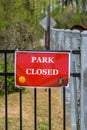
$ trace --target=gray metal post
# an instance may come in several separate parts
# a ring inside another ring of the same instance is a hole
[[[77,130],[77,124],[76,121],[77,123],[77,119],[76,106],[76,101],[77,103],[76,98],[76,93],[75,89],[76,85],[75,86],[76,82],[76,78],[75,77],[71,77],[70,80],[71,94],[71,102],[70,106],[71,104],[70,108],[71,106],[70,110],[70,114],[71,118],[70,117],[71,123],[71,130]],[[72,62],[73,70],[74,72],[75,70],[75,62]]]
[[[79,116],[80,112],[79,109],[80,111],[80,106],[78,106],[78,101],[80,105],[80,78],[72,77],[72,81],[73,80],[71,87],[72,85],[71,93],[71,97],[73,97],[72,101],[71,102],[71,129],[73,130],[77,129],[75,130],[79,130]],[[71,49],[74,50],[80,50],[81,39],[80,32],[79,30],[73,30],[72,33],[72,40]],[[80,73],[80,55],[78,54],[72,54],[71,64],[73,64],[73,66],[71,66],[73,70],[71,71],[74,73]],[[75,109],[73,109],[73,102],[75,106]]]
[[[71,35],[71,30],[70,29],[66,29],[64,32],[64,44],[63,48],[64,46],[63,50],[71,50],[71,41],[72,43],[71,39],[72,33]]]
[[[64,43],[64,29],[57,29],[51,28],[50,35],[50,49],[53,50],[62,50],[62,47]]]
[[[81,130],[87,130],[87,31],[85,31],[81,33],[82,35],[81,52]]]
[[[70,77],[70,81],[69,88],[68,86],[65,90],[66,94],[66,126],[69,127],[70,127],[70,113],[71,99],[71,79]],[[63,51],[66,50],[72,51],[71,50],[71,31],[72,30],[68,29],[64,31],[64,40]],[[68,120],[68,125],[67,123]]]
[[[58,50],[62,50],[63,49],[64,41],[64,29],[61,29],[57,31],[56,38],[56,43],[57,41],[56,46],[58,49]]]
[[[71,50],[71,31],[72,30],[68,29],[64,31],[64,40],[63,51],[66,50],[72,51]],[[70,92],[71,94],[70,89],[70,85],[67,89],[66,87],[66,103],[69,104],[70,104]]]
[[[50,50],[55,50],[56,38],[56,30],[53,28],[51,28],[50,33]]]
[[[56,39],[55,49],[59,50],[59,36],[61,29],[57,29],[55,30],[56,32],[56,38],[55,41]]]

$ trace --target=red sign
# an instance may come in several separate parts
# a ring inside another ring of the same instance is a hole
[[[16,51],[15,56],[15,85],[18,87],[50,87],[67,86],[68,84],[69,77],[70,73],[70,53],[66,52],[48,52],[30,51]]]

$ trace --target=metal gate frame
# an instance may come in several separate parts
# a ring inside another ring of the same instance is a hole
[[[15,50],[0,50],[0,54],[4,54],[4,72],[0,72],[0,76],[4,76],[5,78],[5,82],[4,80],[5,86],[5,130],[8,130],[8,93],[7,78],[9,76],[14,76],[14,72],[10,72],[10,74],[7,70],[7,55],[10,54],[14,54],[15,52]],[[37,130],[37,90],[38,89],[34,88],[34,130]],[[48,114],[49,128],[49,130],[51,130],[51,90],[49,87],[48,92],[48,104],[49,102],[48,107],[48,111],[49,109]],[[66,130],[66,114],[65,99],[65,95],[66,97],[65,92],[65,86],[63,89],[63,130]],[[20,105],[19,103],[20,107],[20,130],[22,130],[22,88],[20,88],[19,95],[20,99],[19,99],[20,101]]]

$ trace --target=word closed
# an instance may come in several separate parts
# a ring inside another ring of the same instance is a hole
[[[68,85],[69,75],[70,75],[69,68],[70,64],[69,66],[70,60],[69,62],[70,56],[70,54],[66,52],[49,52],[43,51],[45,52],[33,51],[16,51],[15,56],[15,85],[18,87],[50,87],[66,86]]]

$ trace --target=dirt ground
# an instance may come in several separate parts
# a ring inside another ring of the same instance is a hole
[[[52,107],[51,116],[51,122],[52,130],[63,130],[63,107],[62,98],[61,89],[59,88],[55,88],[51,89],[51,109]],[[23,92],[23,96],[22,94],[23,100],[22,106],[23,112],[23,130],[34,130],[34,93],[33,89],[26,89],[26,92]],[[37,130],[48,130],[48,90],[46,91],[43,89],[38,89],[37,92]],[[8,130],[20,130],[19,126],[20,124],[19,117],[20,113],[19,100],[19,93],[15,93],[13,94],[9,94],[8,97]],[[5,104],[5,98],[6,97],[2,96],[0,98],[0,130],[4,130],[5,128]],[[69,127],[69,125],[67,125],[68,127],[67,126],[66,130],[70,130]]]

